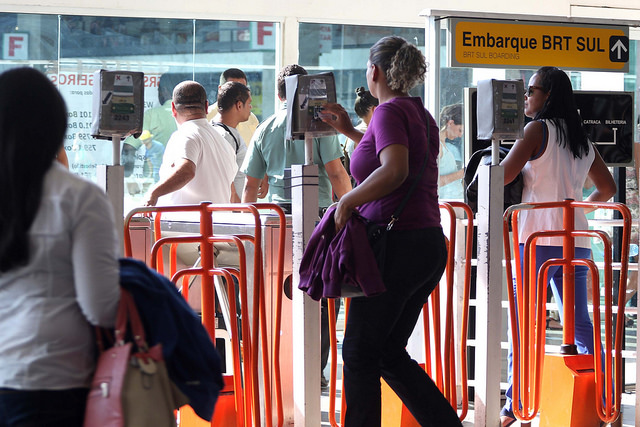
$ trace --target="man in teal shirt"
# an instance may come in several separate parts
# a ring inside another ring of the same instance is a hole
[[[245,186],[242,199],[243,203],[251,203],[257,200],[258,193],[263,177],[267,174],[269,187],[267,200],[276,203],[287,204],[291,202],[285,195],[284,172],[293,164],[304,164],[304,141],[298,140],[287,140],[285,136],[287,116],[286,108],[283,108],[267,119],[258,127],[253,137],[246,157],[241,169],[246,175]],[[339,198],[352,188],[349,177],[341,163],[342,152],[337,136],[314,138],[313,152],[314,162],[318,165],[319,173],[319,206],[323,209],[332,203],[332,191]],[[296,64],[283,67],[278,76],[278,96],[281,101],[286,101],[285,78],[291,75],[302,74],[307,74],[306,69]]]
[[[246,175],[245,186],[242,199],[243,204],[256,202],[263,178],[267,176],[269,186],[267,200],[279,204],[290,205],[291,201],[285,195],[284,170],[294,164],[305,164],[304,141],[298,140],[288,140],[285,135],[287,122],[287,112],[285,106],[263,122],[257,129],[252,139],[241,169]],[[342,151],[338,138],[333,136],[330,137],[314,138],[313,149],[314,163],[318,165],[319,183],[319,208],[327,208],[333,201],[332,192],[339,198],[352,189],[350,179],[341,161]],[[328,361],[330,342],[327,300],[322,298],[321,309],[321,369],[323,372]],[[295,74],[307,75],[306,70],[301,66],[294,64],[283,68],[278,75],[278,96],[281,101],[286,101],[286,91],[285,78]],[[328,386],[328,382],[322,372],[321,377],[321,385],[323,389]],[[336,321],[340,305],[339,297],[336,301]]]

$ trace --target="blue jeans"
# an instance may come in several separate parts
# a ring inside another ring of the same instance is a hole
[[[79,388],[60,390],[20,390],[0,388],[0,427],[82,427],[83,423],[88,389],[84,388]]]
[[[459,427],[461,423],[456,413],[431,379],[415,360],[411,359],[405,348],[425,302],[440,280],[446,264],[446,248],[443,234],[440,227],[405,231],[391,231],[388,236],[384,277],[387,291],[378,296],[354,298],[351,302],[342,350],[344,365],[344,390],[346,402],[345,427],[376,427],[381,425],[381,376],[387,382],[422,426]]]
[[[594,354],[593,327],[588,310],[587,291],[586,287],[588,268],[581,266],[575,268],[575,342],[579,354]],[[562,266],[551,266],[547,274],[555,300],[557,303],[561,321],[563,314],[563,277]],[[563,247],[558,246],[536,246],[536,273],[546,260],[554,258],[562,258]],[[506,393],[506,401],[502,412],[512,413],[512,383],[513,361],[511,334],[511,322],[509,322],[509,349],[507,358],[508,364],[508,387]],[[591,259],[591,253],[589,248],[575,248],[575,259]],[[520,244],[520,256],[523,261],[524,245]],[[596,282],[593,286],[600,286]]]

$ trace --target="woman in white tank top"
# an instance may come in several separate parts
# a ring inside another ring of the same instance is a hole
[[[615,194],[616,188],[614,180],[601,157],[584,132],[579,114],[575,105],[570,78],[561,70],[554,67],[542,67],[531,77],[525,96],[525,115],[533,120],[525,126],[524,137],[516,142],[507,157],[503,160],[505,184],[509,183],[522,171],[524,177],[523,202],[535,202],[558,201],[566,199],[582,200],[582,189],[587,176],[594,182],[596,189],[586,200],[595,202],[608,200]],[[575,339],[579,353],[593,353],[593,329],[587,308],[586,267],[576,268],[575,277]],[[558,230],[563,228],[561,211],[546,210],[522,211],[520,215],[519,236],[522,251],[523,243],[532,232],[539,230]],[[562,257],[562,238],[547,238],[537,240],[536,259],[537,269],[546,259]],[[512,355],[510,346],[508,357],[508,377],[509,387],[506,393],[506,402],[501,412],[501,427],[509,426],[516,421],[512,409],[511,391]],[[552,291],[562,314],[562,269],[556,266],[548,272]],[[576,239],[576,258],[591,258],[588,238]],[[584,211],[576,211],[576,228],[586,229],[587,223]]]

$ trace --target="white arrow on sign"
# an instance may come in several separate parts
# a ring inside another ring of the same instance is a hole
[[[612,52],[617,49],[617,59],[621,59],[621,53],[623,49],[626,53],[628,50],[624,44],[619,38],[618,40],[611,49]]]

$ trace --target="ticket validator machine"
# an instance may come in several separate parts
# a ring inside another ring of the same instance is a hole
[[[324,104],[336,102],[335,80],[332,72],[312,75],[294,75],[286,78],[287,119],[287,139],[300,140],[292,143],[305,143],[305,164],[291,166],[293,249],[293,261],[294,285],[299,283],[299,268],[304,249],[318,220],[319,181],[317,165],[313,164],[313,152],[314,138],[335,135],[336,131],[320,119],[322,112],[321,108]],[[321,370],[320,361],[320,326],[319,303],[312,300],[305,292],[292,291],[293,297],[293,353],[295,425],[314,427],[321,424],[321,412],[319,395]]]
[[[120,141],[130,135],[137,137],[141,134],[143,122],[144,96],[143,72],[97,70],[94,75],[91,135],[96,139],[111,139],[113,146],[113,156],[112,165],[97,165],[97,176],[98,184],[104,189],[113,205],[116,224],[122,244],[123,232],[124,167],[120,163]]]
[[[482,402],[482,407],[500,407],[500,375],[491,375],[491,361],[501,359],[501,305],[502,287],[495,285],[503,282],[503,231],[504,169],[499,164],[499,148],[501,140],[514,140],[523,136],[524,120],[524,84],[522,80],[499,80],[491,79],[477,82],[477,130],[478,139],[491,140],[492,148],[492,165],[479,165],[478,170],[478,192],[477,231],[478,257],[476,301],[478,316],[476,320],[476,357],[475,364],[476,382],[486,386],[474,389],[476,402]]]

